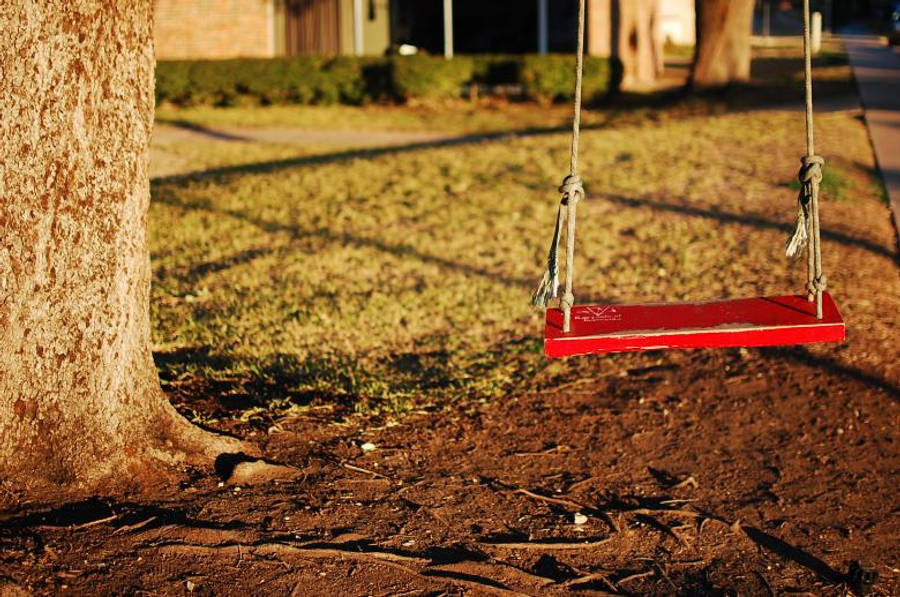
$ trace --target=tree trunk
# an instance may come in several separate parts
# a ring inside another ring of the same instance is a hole
[[[663,41],[660,33],[659,20],[659,0],[590,0],[588,6],[588,50],[591,55],[607,56],[612,55],[620,60],[623,71],[622,88],[642,87],[653,83],[663,72]]]
[[[726,85],[730,83],[748,81],[750,77],[751,55],[751,35],[754,0],[696,0],[697,44],[691,78],[691,84],[695,87],[709,87]]]
[[[152,358],[149,319],[150,268],[145,233],[149,200],[148,147],[154,111],[151,0],[108,1],[98,0],[0,1],[0,197],[0,483],[26,493],[51,489],[117,491],[148,480],[148,467],[205,461],[224,451],[240,449],[237,442],[203,432],[180,417],[162,393]]]
[[[586,17],[587,35],[586,45],[588,54],[593,56],[608,57],[612,55],[612,0],[589,0],[586,9],[587,13]]]

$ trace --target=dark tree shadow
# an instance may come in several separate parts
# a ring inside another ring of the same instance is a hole
[[[635,208],[647,208],[658,211],[715,220],[720,222],[739,224],[762,230],[774,230],[788,234],[793,231],[794,223],[774,221],[757,215],[728,212],[678,203],[647,198],[639,198],[607,193],[595,196],[600,200],[604,200]],[[869,240],[830,230],[821,230],[822,237],[826,240],[852,247],[860,248],[877,255],[897,261],[900,257],[897,252]]]
[[[791,361],[815,368],[824,370],[836,376],[849,378],[882,392],[895,401],[900,401],[900,387],[890,381],[839,362],[831,358],[814,355],[807,348],[799,346],[791,347],[764,347],[758,349],[762,356],[773,359]]]
[[[196,123],[180,119],[163,119],[157,118],[156,122],[162,124],[185,130],[220,141],[251,141],[254,139],[206,127]]]

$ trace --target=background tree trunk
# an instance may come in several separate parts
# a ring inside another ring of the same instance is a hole
[[[588,0],[588,50],[591,55],[609,56],[613,55],[621,61],[623,70],[622,88],[645,86],[652,83],[662,74],[664,66],[663,41],[659,25],[659,0]]]
[[[663,72],[663,43],[659,31],[659,0],[616,0],[614,11],[618,13],[613,23],[615,44],[618,56],[622,63],[623,71],[623,88],[647,85],[654,82]]]
[[[0,312],[0,481],[25,492],[54,486],[89,490],[121,489],[121,483],[146,479],[146,467],[207,459],[237,444],[201,431],[180,418],[161,391],[150,348],[149,303],[150,267],[145,235],[149,200],[148,147],[154,111],[151,0],[41,0],[0,2]]]
[[[734,82],[746,81],[750,79],[751,56],[751,38],[754,0],[696,0],[697,42],[690,84],[695,87],[721,86]]]

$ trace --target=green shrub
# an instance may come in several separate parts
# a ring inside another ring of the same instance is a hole
[[[363,75],[364,61],[345,57],[337,57],[328,62],[320,72],[321,103],[340,103],[358,105],[365,103],[369,97],[366,87],[366,81]]]
[[[473,70],[473,60],[467,57],[458,57],[448,60],[441,57],[421,55],[397,57],[391,58],[392,90],[397,97],[406,100],[413,98],[437,99],[459,97],[464,85],[472,80]]]
[[[476,55],[472,57],[473,63],[473,81],[485,85],[509,85],[519,83],[521,78],[523,55],[501,55]]]
[[[185,105],[208,105],[225,106],[249,102],[261,104],[361,104],[375,100],[440,99],[458,97],[468,82],[489,85],[521,85],[525,96],[541,101],[550,101],[571,98],[574,81],[572,56],[566,55],[489,55],[463,56],[447,60],[441,57],[419,55],[407,57],[373,58],[299,56],[290,58],[177,61],[159,61],[156,73],[156,101]],[[616,88],[622,73],[616,62],[605,59],[588,58],[585,63],[584,87],[586,100],[597,98]]]
[[[188,61],[169,61],[158,63],[156,71],[156,96],[158,102],[184,103],[190,97],[191,87],[190,73],[192,62]]]
[[[575,63],[574,56],[554,54],[555,55],[527,55],[523,57],[520,78],[524,93],[527,97],[540,101],[570,100],[574,94],[575,76],[574,69]],[[584,63],[583,86],[583,96],[586,101],[596,100],[617,88],[621,78],[621,68],[616,60],[586,56]]]

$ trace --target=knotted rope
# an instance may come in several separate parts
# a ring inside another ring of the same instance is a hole
[[[532,297],[532,305],[545,308],[551,300],[558,296],[559,278],[558,247],[564,221],[568,223],[566,234],[566,267],[565,292],[560,301],[564,314],[563,332],[569,332],[571,328],[571,308],[574,304],[574,295],[572,287],[574,271],[574,255],[576,224],[576,205],[584,196],[583,182],[578,173],[578,162],[582,93],[582,82],[584,47],[585,11],[585,0],[579,0],[578,27],[575,72],[575,88],[573,130],[570,160],[570,172],[558,189],[562,196],[557,214],[556,224],[548,255],[547,269]]]
[[[810,14],[809,0],[804,0],[804,52],[805,72],[807,155],[801,158],[802,165],[798,177],[801,183],[801,188],[798,198],[798,213],[795,231],[786,244],[785,252],[788,257],[798,257],[805,247],[807,251],[807,282],[806,287],[809,301],[816,301],[817,318],[822,319],[822,295],[827,288],[827,280],[822,268],[819,211],[819,191],[823,176],[822,170],[825,162],[823,158],[814,153],[814,138]]]

